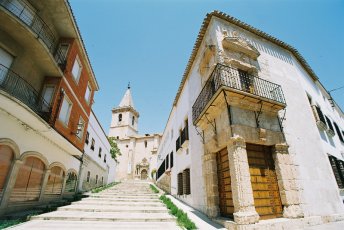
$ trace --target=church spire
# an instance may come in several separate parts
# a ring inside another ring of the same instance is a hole
[[[119,107],[130,107],[134,108],[134,104],[131,93],[130,81],[128,84],[128,87],[119,105]]]

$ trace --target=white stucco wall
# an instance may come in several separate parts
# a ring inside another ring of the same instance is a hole
[[[286,112],[286,119],[283,123],[284,131],[289,148],[289,152],[294,160],[298,165],[299,180],[303,189],[302,196],[302,206],[306,216],[317,215],[326,215],[343,212],[343,205],[339,199],[338,190],[327,156],[327,152],[340,158],[343,146],[336,135],[332,143],[322,139],[318,129],[307,98],[306,92],[310,94],[328,116],[333,120],[344,130],[343,117],[340,118],[339,114],[329,106],[326,99],[324,100],[321,91],[317,85],[300,65],[290,52],[272,43],[225,21],[213,18],[209,24],[208,29],[181,93],[176,106],[172,108],[162,139],[162,144],[159,149],[158,168],[168,153],[174,150],[174,167],[171,172],[171,193],[176,196],[177,179],[176,174],[190,166],[191,174],[191,195],[180,198],[200,210],[204,212],[204,183],[202,175],[202,164],[203,147],[201,139],[192,123],[192,107],[204,84],[207,79],[199,74],[198,68],[205,44],[216,45],[218,49],[222,50],[223,29],[230,33],[234,30],[238,31],[241,36],[249,40],[261,53],[258,59],[259,77],[275,83],[281,85],[285,96],[287,105]],[[171,129],[175,134],[180,129],[185,117],[189,117],[189,155],[184,151],[180,153],[175,153],[175,143],[178,136],[174,135],[171,139]],[[282,110],[280,116],[285,115]]]
[[[90,115],[87,131],[89,134],[89,143],[84,145],[84,154],[91,160],[87,160],[86,166],[83,169],[81,181],[86,181],[87,171],[90,171],[91,179],[95,179],[96,175],[98,175],[98,178],[104,177],[104,183],[110,183],[115,181],[115,174],[116,162],[111,158],[110,149],[110,145],[106,135],[102,128],[93,111],[92,111]],[[92,137],[95,141],[94,150],[91,149]],[[99,157],[99,148],[102,149],[101,153],[101,157]],[[106,155],[106,162],[104,162],[104,158]],[[82,187],[82,185],[79,186]]]

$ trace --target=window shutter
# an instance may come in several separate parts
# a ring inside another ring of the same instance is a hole
[[[178,181],[178,193],[176,194],[181,195],[183,194],[183,173],[179,173],[177,177]]]
[[[329,158],[334,175],[339,188],[344,188],[344,183],[343,179],[344,175],[344,165],[342,161],[337,162],[336,158],[331,156],[329,156]]]
[[[344,143],[344,140],[341,132],[340,131],[340,130],[337,124],[334,122],[334,125],[338,136],[340,140],[340,141]]]
[[[191,194],[190,181],[190,169],[185,169],[183,172],[183,193],[187,195],[190,194]]]
[[[170,166],[172,169],[173,165],[173,150],[170,154]]]
[[[331,121],[325,114],[325,116],[327,123],[328,128],[334,132],[334,129],[332,125]]]

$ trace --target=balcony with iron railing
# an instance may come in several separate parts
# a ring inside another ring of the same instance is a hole
[[[193,122],[196,125],[206,112],[209,107],[214,101],[222,90],[226,90],[226,94],[230,99],[235,97],[242,101],[246,101],[248,103],[262,103],[265,107],[269,106],[275,111],[283,109],[286,105],[282,89],[280,85],[271,82],[231,67],[220,64],[217,64],[196,100],[192,108]]]
[[[43,42],[51,54],[54,58],[56,63],[60,66],[61,70],[65,65],[65,56],[61,50],[57,48],[57,39],[52,30],[47,24],[35,11],[32,6],[29,5],[26,1],[20,0],[0,0],[0,9],[7,11],[11,15],[21,22]]]
[[[27,106],[39,116],[47,122],[50,123],[51,119],[51,111],[52,109],[49,103],[45,101],[30,83],[29,83],[20,76],[11,70],[4,66],[5,65],[0,64],[0,90],[5,92],[23,103]]]

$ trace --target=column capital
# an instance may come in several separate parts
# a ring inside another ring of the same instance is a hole
[[[244,138],[243,137],[236,135],[238,136],[231,137],[229,141],[229,145],[232,145],[238,147],[246,148],[246,143]]]
[[[289,146],[285,143],[279,143],[281,144],[277,144],[274,146],[275,152],[282,153],[283,153],[287,154],[288,152],[288,150]]]

